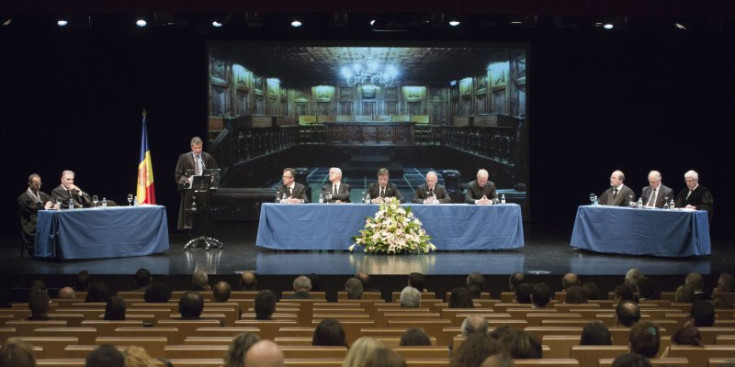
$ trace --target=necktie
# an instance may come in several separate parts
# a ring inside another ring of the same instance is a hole
[[[693,190],[689,190],[688,195],[687,193],[686,199],[688,199],[690,195],[691,195]]]
[[[430,197],[434,195],[433,190],[433,188],[430,188],[428,191],[428,196]]]
[[[617,192],[618,194],[618,189],[616,188],[614,188],[613,191],[613,198],[616,198]]]
[[[201,157],[200,155],[196,155],[195,157],[196,169],[196,175],[202,175],[202,166]]]
[[[385,197],[385,187],[381,187],[380,192],[380,197]]]
[[[654,207],[655,207],[656,191],[658,189],[654,188],[653,188],[652,192],[648,201],[647,206]]]

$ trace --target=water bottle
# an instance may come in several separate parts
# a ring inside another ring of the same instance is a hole
[[[642,198],[638,198],[637,205],[638,208],[643,208],[643,205]]]
[[[363,196],[363,200],[362,200],[364,204],[369,204],[370,202],[370,197],[368,189],[367,191],[366,189]]]
[[[70,211],[72,209],[74,209],[74,203],[73,199],[70,199],[68,204],[69,206]]]
[[[502,194],[501,197],[500,203],[502,204],[506,204],[506,199],[505,194]]]
[[[192,201],[191,206],[191,212],[196,212],[197,210],[197,206],[196,201]]]
[[[102,202],[102,206],[103,208],[107,208],[107,201],[105,197],[103,197]]]
[[[669,209],[669,205],[668,202],[665,202],[662,209],[667,210]]]
[[[134,202],[134,207],[138,207],[139,205],[137,198],[137,194],[135,197],[134,195],[133,204]]]
[[[673,199],[672,198],[669,202],[669,209],[671,210],[675,210],[676,208],[675,203]]]
[[[324,203],[324,194],[322,194],[324,193],[320,194],[319,201],[320,204]]]
[[[278,191],[277,192],[277,197],[276,202],[279,203],[283,200],[283,196],[282,192]]]

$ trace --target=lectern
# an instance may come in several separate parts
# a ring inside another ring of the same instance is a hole
[[[212,210],[212,193],[217,190],[217,186],[219,170],[205,170],[202,175],[192,177],[191,187],[186,188],[184,204],[186,213],[191,219],[190,240],[184,245],[184,249],[203,247],[208,250],[211,248],[221,248],[225,245],[215,237],[215,228]]]

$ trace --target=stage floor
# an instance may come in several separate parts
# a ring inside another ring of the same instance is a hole
[[[253,270],[262,275],[289,275],[314,273],[326,275],[349,275],[361,270],[373,274],[395,275],[419,272],[429,275],[465,275],[472,271],[490,275],[506,275],[515,272],[543,275],[559,275],[572,272],[582,275],[621,275],[631,268],[639,268],[647,275],[676,275],[697,272],[707,275],[734,271],[735,249],[727,239],[712,238],[712,255],[703,257],[681,258],[656,258],[598,254],[573,250],[569,246],[571,229],[542,228],[525,222],[525,245],[523,249],[508,251],[494,251],[440,252],[427,255],[391,256],[329,251],[272,251],[255,246],[257,222],[218,222],[217,227],[219,237],[225,244],[224,249],[213,250],[195,249],[184,251],[183,246],[188,237],[174,232],[170,237],[170,251],[152,256],[91,260],[78,260],[62,262],[30,259],[26,256],[19,258],[20,238],[3,238],[0,250],[1,261],[0,274],[75,274],[84,269],[94,274],[133,274],[139,267],[145,267],[155,274],[179,275],[190,274],[195,270],[203,270],[210,274],[232,275],[243,270]]]

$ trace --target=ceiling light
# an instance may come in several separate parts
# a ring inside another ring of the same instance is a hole
[[[9,19],[4,20],[2,24],[4,26],[8,26],[12,23],[12,19],[8,18]]]
[[[61,19],[57,21],[57,25],[60,27],[66,27],[64,26],[68,25],[68,21],[65,19]]]
[[[375,24],[376,20],[375,19],[371,19],[373,20],[370,20],[369,24],[372,26]]]
[[[460,25],[460,21],[454,20],[450,20],[448,24],[453,27],[459,26]]]
[[[136,25],[141,28],[146,27],[147,23],[146,20],[142,19],[138,19],[136,22]]]
[[[612,30],[614,27],[615,26],[611,23],[605,23],[602,27],[607,30]]]
[[[302,26],[302,22],[300,20],[296,19],[292,21],[291,24],[292,27],[297,28]]]
[[[223,26],[223,24],[218,21],[216,21],[216,20],[212,22],[212,26],[216,28],[219,28]]]
[[[685,31],[687,30],[687,28],[684,24],[676,22],[674,25],[677,29]]]

